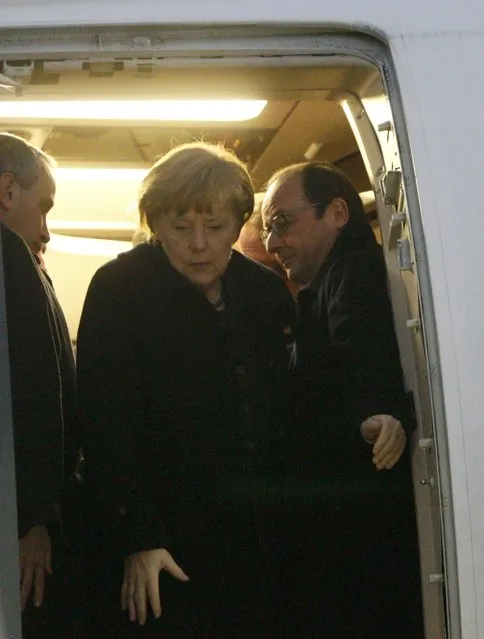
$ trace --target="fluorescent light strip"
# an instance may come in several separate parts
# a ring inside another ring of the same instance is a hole
[[[92,167],[60,166],[55,171],[58,181],[78,182],[79,181],[100,181],[104,182],[109,181],[118,181],[126,182],[138,180],[141,182],[148,172],[149,168],[144,169],[101,167]]]
[[[64,236],[53,233],[50,237],[51,238],[47,248],[47,257],[50,252],[66,254],[70,256],[74,255],[88,257],[93,257],[111,259],[115,257],[120,253],[131,249],[133,244],[129,241],[109,240]]]
[[[256,118],[266,106],[267,101],[263,100],[130,100],[37,101],[9,100],[0,102],[0,120],[24,120],[28,119],[43,120],[93,120],[112,121],[116,120],[127,121],[228,121],[243,121]]]

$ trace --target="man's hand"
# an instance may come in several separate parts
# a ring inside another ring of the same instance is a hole
[[[390,415],[375,415],[365,420],[360,427],[360,431],[363,439],[369,443],[373,444],[373,462],[378,470],[393,468],[400,458],[405,448],[406,442],[406,435],[400,422]]]
[[[159,573],[163,570],[179,581],[186,582],[189,578],[178,565],[167,550],[163,549],[144,551],[131,555],[125,559],[124,577],[121,592],[121,607],[123,611],[128,610],[130,620],[144,626],[147,616],[147,599],[149,599],[155,618],[160,618],[162,611],[159,589]]]
[[[33,527],[29,531],[19,542],[19,560],[21,583],[21,609],[24,610],[33,586],[33,600],[36,607],[42,606],[44,595],[45,573],[52,574],[51,550],[51,541],[46,526],[39,525]]]

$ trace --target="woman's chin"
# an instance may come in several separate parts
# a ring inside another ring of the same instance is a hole
[[[212,274],[202,274],[190,274],[189,281],[195,286],[199,289],[205,294],[209,291],[217,287],[220,279],[219,277]]]

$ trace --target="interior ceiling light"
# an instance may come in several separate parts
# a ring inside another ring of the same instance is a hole
[[[0,101],[0,120],[56,120],[141,121],[228,121],[243,121],[257,118],[268,102],[264,100],[83,100],[43,101],[21,100]]]
[[[50,241],[47,248],[47,258],[51,252],[88,257],[92,257],[112,259],[120,253],[130,250],[133,247],[131,241],[125,241],[101,239],[74,237],[65,236],[52,233],[50,236]]]

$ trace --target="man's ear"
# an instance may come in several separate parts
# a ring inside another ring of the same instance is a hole
[[[1,208],[5,210],[9,210],[12,208],[15,184],[15,177],[10,173],[5,173],[0,176],[0,204]]]
[[[335,198],[330,205],[332,209],[332,214],[334,225],[336,229],[340,230],[348,223],[349,219],[349,211],[347,202],[342,198]]]

